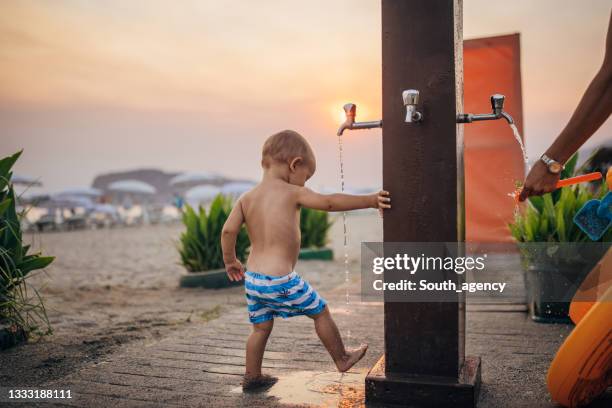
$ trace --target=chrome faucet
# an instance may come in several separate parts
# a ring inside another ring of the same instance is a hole
[[[492,113],[486,114],[469,114],[471,113],[457,115],[457,123],[471,123],[475,121],[490,120],[494,120],[503,118],[510,124],[514,123],[513,119],[508,113],[503,110],[504,100],[505,99],[504,95],[498,94],[493,94],[491,98]]]
[[[355,122],[356,112],[356,104],[348,103],[343,106],[345,113],[346,119],[344,123],[340,126],[337,132],[337,136],[341,136],[346,129],[365,129],[378,128],[382,127],[382,120],[377,121],[359,122]]]
[[[402,96],[404,104],[406,108],[406,113],[405,122],[408,123],[420,122],[422,119],[422,113],[416,110],[416,106],[418,105],[419,97],[419,91],[413,89],[403,90]]]

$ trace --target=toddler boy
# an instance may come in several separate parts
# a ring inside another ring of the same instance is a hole
[[[221,240],[225,267],[230,280],[238,281],[244,278],[249,317],[253,327],[246,346],[246,368],[242,390],[250,391],[269,387],[276,382],[276,378],[260,373],[265,347],[273,326],[274,318],[278,316],[285,318],[304,314],[313,319],[316,332],[340,372],[345,372],[361,359],[367,350],[366,343],[355,349],[347,350],[344,346],[338,329],[323,298],[303,279],[294,271],[300,247],[300,237],[299,220],[301,207],[327,211],[346,211],[365,208],[376,208],[381,211],[390,207],[389,193],[385,191],[369,195],[319,194],[305,187],[305,182],[315,173],[316,163],[314,154],[306,139],[295,131],[284,130],[269,137],[264,144],[262,154],[263,179],[253,189],[241,196],[234,206],[223,228]],[[251,244],[246,270],[236,257],[235,250],[236,236],[245,222]]]

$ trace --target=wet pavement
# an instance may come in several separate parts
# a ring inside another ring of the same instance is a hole
[[[240,385],[244,364],[244,344],[250,329],[245,309],[241,307],[230,308],[218,318],[209,322],[181,327],[160,339],[129,343],[103,358],[60,379],[49,382],[40,388],[70,389],[74,399],[57,402],[55,406],[120,407],[234,407],[238,406],[261,407],[294,406],[358,407],[364,405],[364,379],[367,372],[383,353],[383,306],[379,303],[359,303],[358,298],[358,280],[351,283],[351,303],[347,308],[344,287],[327,290],[321,281],[317,287],[330,304],[332,313],[349,347],[364,342],[370,343],[365,358],[344,375],[337,372],[331,360],[315,334],[312,321],[307,318],[277,319],[264,356],[263,367],[265,372],[279,377],[279,382],[266,392],[254,394],[243,394]],[[557,349],[571,331],[572,326],[534,323],[527,315],[522,293],[516,292],[502,304],[482,299],[468,304],[466,350],[468,354],[482,357],[482,384],[478,407],[554,407],[545,388],[546,371]],[[516,258],[501,259],[508,264],[508,277],[520,284],[522,277]],[[343,264],[333,261],[326,267],[343,274]],[[308,263],[301,262],[299,271],[308,280]],[[609,394],[599,405],[603,406],[612,401]],[[352,337],[346,339],[349,328]]]

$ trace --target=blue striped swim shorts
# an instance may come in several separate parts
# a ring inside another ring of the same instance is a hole
[[[263,322],[273,319],[278,316],[285,318],[301,315],[314,315],[320,313],[326,305],[325,300],[304,280],[294,271],[286,275],[280,276],[270,276],[246,270],[245,277],[245,288],[250,322],[254,324]]]

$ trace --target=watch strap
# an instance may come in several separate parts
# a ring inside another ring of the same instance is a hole
[[[564,165],[546,155],[547,154],[543,154],[540,158],[547,166],[549,166],[554,163],[558,163],[561,167],[563,169],[565,168]]]

